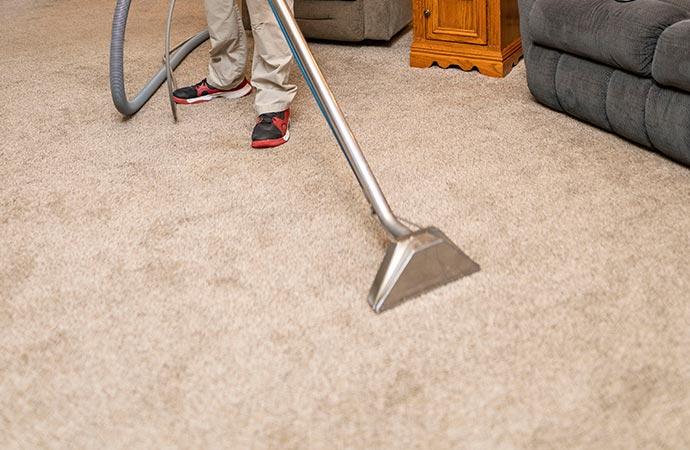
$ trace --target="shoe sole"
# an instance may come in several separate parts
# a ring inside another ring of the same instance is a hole
[[[285,143],[289,140],[290,136],[289,128],[283,137],[277,139],[269,140],[253,141],[251,145],[254,148],[260,149],[261,148],[267,148],[276,147]]]
[[[239,89],[233,91],[227,92],[223,92],[201,96],[189,99],[184,99],[176,97],[173,98],[175,103],[180,104],[193,104],[204,103],[212,100],[218,98],[237,99],[246,96],[250,94],[252,90],[251,84],[248,84],[243,87]]]

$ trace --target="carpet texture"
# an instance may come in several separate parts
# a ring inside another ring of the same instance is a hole
[[[537,104],[528,93],[522,62],[503,80],[455,70],[408,68],[409,29],[389,44],[357,46],[318,42],[312,48],[396,213],[415,222],[439,227],[482,267],[482,271],[376,316],[365,298],[387,243],[297,69],[292,76],[300,89],[293,108],[292,141],[276,150],[256,151],[248,147],[254,116],[251,97],[180,108],[180,123],[173,124],[164,88],[132,119],[122,119],[111,103],[108,82],[109,36],[114,0],[2,0],[0,103],[0,448],[470,449],[690,449],[690,170],[649,151]],[[161,63],[167,2],[133,1],[126,48],[126,79],[131,96]],[[205,27],[200,2],[179,2],[172,41],[177,42]],[[191,55],[176,72],[180,86],[205,77],[208,44]]]

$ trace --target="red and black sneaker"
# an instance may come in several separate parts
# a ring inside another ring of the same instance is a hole
[[[180,88],[174,91],[173,96],[175,103],[182,104],[193,104],[206,102],[220,97],[227,98],[238,98],[243,97],[251,93],[252,87],[250,83],[245,79],[236,87],[228,90],[215,88],[209,84],[205,78],[202,81],[192,86]]]
[[[290,136],[289,131],[290,122],[289,121],[290,109],[281,112],[261,114],[258,119],[252,134],[252,148],[266,148],[278,146],[288,141]]]

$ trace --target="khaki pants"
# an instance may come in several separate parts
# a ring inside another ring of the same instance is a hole
[[[290,107],[297,87],[288,83],[293,57],[267,0],[245,0],[249,11],[254,43],[253,64],[251,82],[256,90],[255,107],[257,114],[282,111]],[[226,89],[234,88],[241,83],[245,76],[247,60],[247,44],[245,31],[242,24],[240,0],[205,0],[206,15],[211,45],[209,67],[207,81],[214,87]],[[293,0],[287,0],[288,6],[293,7]]]

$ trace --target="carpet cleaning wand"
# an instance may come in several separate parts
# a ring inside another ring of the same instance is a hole
[[[370,305],[377,313],[395,306],[407,299],[421,294],[427,291],[478,271],[480,266],[465,254],[437,228],[429,227],[413,231],[405,225],[394,215],[355,138],[340,108],[322,74],[290,9],[284,0],[267,0],[280,26],[297,63],[316,101],[328,123],[376,216],[392,240],[370,290],[368,300]]]

